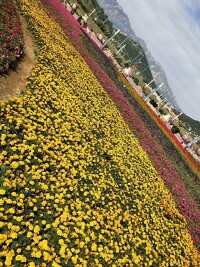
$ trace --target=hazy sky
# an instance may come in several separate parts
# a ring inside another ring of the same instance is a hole
[[[184,113],[193,118],[200,121],[200,0],[117,0],[125,12],[129,17],[131,25],[137,36],[142,38],[146,43],[148,48],[151,52],[156,61],[160,62],[165,71],[169,84],[176,98],[177,102]]]

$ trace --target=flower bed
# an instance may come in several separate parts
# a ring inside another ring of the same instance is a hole
[[[183,160],[180,155],[174,147],[170,140],[168,140],[161,130],[147,113],[139,98],[129,92],[119,80],[117,73],[109,62],[107,58],[102,57],[102,53],[98,54],[98,50],[91,43],[89,44],[82,34],[79,23],[75,19],[65,8],[59,1],[45,0],[50,13],[61,26],[71,39],[74,45],[82,55],[89,66],[102,85],[116,104],[122,116],[138,139],[143,147],[150,157],[154,165],[161,176],[172,193],[180,210],[187,220],[189,229],[194,241],[199,248],[200,244],[200,212],[197,203],[199,204],[199,177],[195,175],[185,162]],[[123,81],[129,88],[129,84],[124,80]],[[95,57],[95,62],[92,57],[90,53]],[[177,162],[174,161],[176,157]]]
[[[22,54],[24,45],[23,40],[23,33],[22,35],[20,20],[19,15],[17,11],[16,4],[13,0],[8,0],[6,1],[0,0],[0,26],[1,24],[0,31],[0,75],[1,75],[6,72],[9,68],[10,67],[14,67],[17,60]]]
[[[29,78],[27,86],[30,90],[25,96],[0,104],[0,138],[1,184],[0,188],[1,200],[0,266],[51,266],[55,267],[70,266],[134,266],[171,266],[198,267],[199,255],[186,228],[186,222],[177,209],[174,202],[141,146],[121,117],[117,109],[79,54],[69,42],[59,27],[46,13],[44,7],[39,0],[31,1],[23,0],[23,8],[35,37],[40,39],[37,63]]]

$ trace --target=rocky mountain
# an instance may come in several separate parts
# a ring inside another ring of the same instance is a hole
[[[131,27],[128,16],[124,13],[122,7],[119,5],[118,4],[116,0],[97,0],[97,1],[101,7],[102,6],[106,14],[116,27],[120,29],[123,24],[123,32],[129,35],[136,35]]]
[[[116,27],[126,34],[131,36],[134,40],[140,44],[143,44],[145,48],[146,46],[145,41],[138,37],[137,37],[134,31],[131,27],[128,15],[124,13],[123,9],[122,8],[118,3],[116,0],[97,0],[97,1],[102,8],[104,9],[105,13],[113,24]]]
[[[175,97],[168,83],[166,75],[164,70],[160,64],[159,62],[155,61],[154,57],[153,57],[148,49],[144,40],[136,36],[136,35],[130,24],[130,22],[127,14],[125,14],[122,8],[118,3],[117,0],[97,0],[98,4],[103,8],[105,13],[116,28],[120,29],[121,31],[122,32],[132,37],[134,41],[135,41],[140,44],[140,45],[145,53],[153,76],[157,85],[163,83],[165,84],[162,90],[162,92],[163,96],[167,98],[172,105],[173,105],[175,109],[180,110],[180,109],[175,99]]]

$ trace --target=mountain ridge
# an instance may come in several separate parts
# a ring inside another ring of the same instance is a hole
[[[118,4],[117,0],[97,0],[98,4],[103,8],[105,13],[116,28],[117,27],[121,31],[126,34],[132,37],[134,41],[135,41],[140,44],[140,45],[145,53],[148,62],[150,67],[150,69],[155,80],[155,82],[157,86],[162,83],[164,83],[164,85],[162,91],[163,96],[168,99],[169,103],[178,111],[180,111],[180,108],[177,103],[173,92],[169,85],[165,72],[163,68],[160,63],[155,60],[151,53],[148,49],[146,44],[145,41],[137,36],[131,26],[128,15],[124,13],[123,8]]]

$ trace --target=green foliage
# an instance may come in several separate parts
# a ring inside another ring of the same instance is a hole
[[[151,99],[150,102],[153,107],[157,107],[158,106],[157,102],[153,99]]]
[[[136,77],[132,77],[134,81],[134,82],[137,86],[139,83],[139,79]]]
[[[180,132],[180,130],[177,126],[173,126],[171,130],[173,134],[175,134]]]
[[[183,136],[187,134],[187,132],[183,127],[179,127],[180,131],[180,134]]]
[[[200,122],[191,118],[185,114],[182,114],[179,118],[180,120],[186,124],[186,128],[192,128],[193,132],[194,130],[199,136],[200,134]]]
[[[161,108],[159,110],[160,114],[165,115],[167,115],[167,113],[165,109]]]
[[[107,16],[104,12],[103,8],[100,7],[96,0],[77,0],[77,2],[82,9],[88,14],[92,12],[95,8],[96,11],[91,15],[91,17],[93,20],[95,16],[97,18],[97,22],[96,23],[102,31],[103,32],[108,36],[113,33],[113,26],[111,21],[109,21]]]
[[[128,38],[128,40],[126,34],[120,33],[115,37],[116,42],[117,40],[118,45],[124,42],[125,45],[126,43],[126,48],[124,53],[125,53],[124,57],[128,60],[130,60],[130,61],[137,57],[140,54],[144,55],[134,61],[132,62],[134,66],[138,65],[137,66],[138,69],[142,70],[148,66],[148,63],[145,55],[143,50],[141,46],[131,38]],[[142,74],[143,78],[147,83],[151,81],[153,78],[151,72],[149,68],[147,68]],[[157,86],[153,83],[152,86],[154,88]]]
[[[120,58],[116,58],[116,60],[118,64],[122,64],[122,61],[124,61]]]

